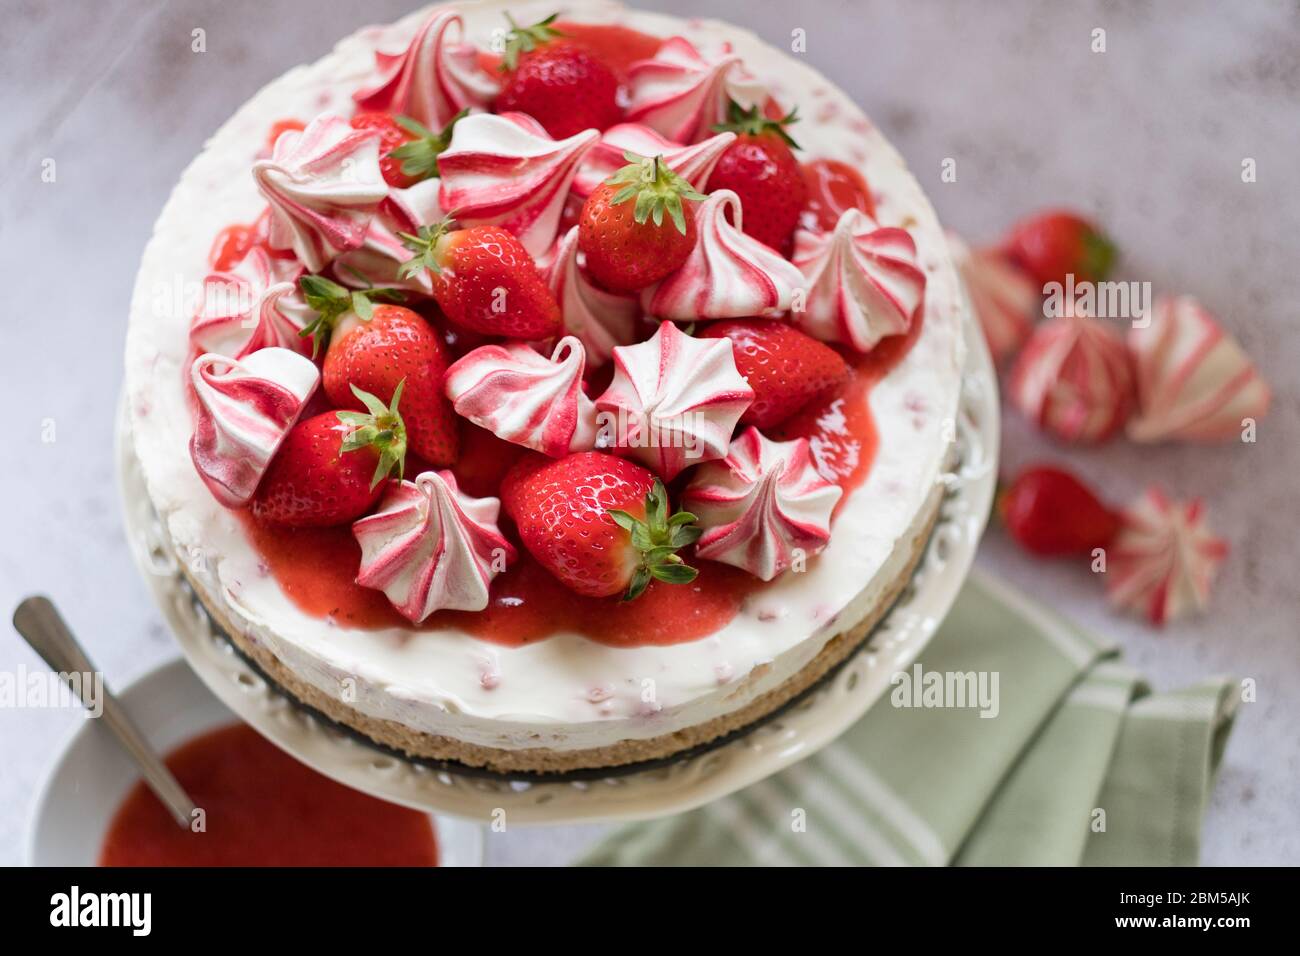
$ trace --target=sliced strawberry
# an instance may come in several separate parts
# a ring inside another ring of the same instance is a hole
[[[652,579],[672,583],[689,583],[699,572],[685,565],[675,552],[697,540],[701,532],[693,515],[682,511],[669,517],[667,494],[662,482],[650,471],[623,458],[598,452],[583,452],[555,460],[531,454],[518,462],[502,484],[502,502],[507,514],[515,521],[521,540],[535,559],[561,582],[578,593],[596,598],[622,593],[627,601],[640,595]]]
[[[828,398],[844,383],[849,374],[849,366],[836,351],[782,321],[745,319],[707,323],[698,333],[698,337],[729,338],[733,346],[733,356],[737,369],[755,392],[755,400],[741,417],[741,421],[763,429],[779,425],[816,400]]]
[[[434,298],[450,320],[464,328],[488,335],[531,340],[547,339],[561,332],[560,307],[540,274],[531,255],[511,232],[499,227],[485,225],[456,230],[450,218],[432,226],[421,226],[417,235],[402,234],[401,239],[415,253],[401,271],[408,276],[423,270],[430,271]]]
[[[328,412],[300,422],[289,432],[258,487],[251,506],[253,515],[261,521],[300,527],[337,525],[354,520],[371,509],[382,493],[390,475],[402,475],[406,448],[405,428],[398,410],[402,390],[400,384],[389,407],[367,393],[356,393],[369,412]]]
[[[792,247],[792,238],[807,198],[807,186],[800,166],[792,151],[797,145],[785,128],[797,121],[796,110],[775,121],[762,114],[757,106],[746,110],[733,101],[729,106],[729,121],[715,127],[715,131],[734,131],[738,138],[723,154],[707,180],[706,193],[728,188],[739,196],[743,213],[742,230],[788,257]]]
[[[1041,556],[1083,555],[1109,546],[1121,526],[1119,516],[1104,505],[1090,489],[1070,473],[1052,466],[1032,466],[1022,471],[998,500],[998,510],[1010,536],[1027,550]]]
[[[1050,211],[1022,220],[1013,226],[1005,243],[1006,254],[1041,286],[1053,282],[1065,283],[1067,275],[1072,274],[1077,282],[1096,282],[1105,279],[1117,257],[1117,248],[1102,231],[1085,219],[1069,211]]]
[[[647,159],[628,152],[625,157],[630,162],[593,191],[584,204],[579,217],[579,249],[583,252],[588,273],[601,285],[612,292],[633,292],[646,287],[683,265],[696,242],[695,214],[691,202],[705,197],[663,163],[662,156]]]

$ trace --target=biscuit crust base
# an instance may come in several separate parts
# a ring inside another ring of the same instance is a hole
[[[561,774],[667,760],[753,726],[803,693],[851,656],[863,643],[906,587],[925,550],[944,496],[938,490],[919,531],[898,546],[910,549],[908,560],[867,615],[853,627],[832,637],[808,664],[777,687],[763,693],[740,708],[706,722],[653,738],[631,739],[600,747],[569,750],[538,748],[511,750],[470,744],[452,737],[424,733],[396,722],[362,714],[338,699],[301,680],[264,646],[249,641],[193,579],[189,581],[210,615],[240,653],[250,660],[280,691],[338,724],[382,746],[419,759],[451,762],[488,772],[508,775]],[[752,672],[745,680],[756,679]]]

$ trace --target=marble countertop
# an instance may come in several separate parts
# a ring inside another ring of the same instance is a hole
[[[1300,469],[1300,401],[1297,396],[1300,202],[1294,167],[1300,152],[1300,8],[1293,3],[1115,2],[969,4],[954,0],[916,2],[639,0],[641,6],[742,20],[775,45],[788,47],[792,29],[805,30],[808,57],[859,101],[905,155],[947,223],[977,241],[992,239],[1018,214],[1049,204],[1067,204],[1097,215],[1123,246],[1122,278],[1150,281],[1158,291],[1192,293],[1223,317],[1276,388],[1275,404],[1254,445],[1067,450],[1050,445],[1009,412],[1004,456],[1008,467],[1042,457],[1067,462],[1122,502],[1157,480],[1179,496],[1205,496],[1212,524],[1233,546],[1208,616],[1158,632],[1108,611],[1087,571],[1028,560],[995,530],[980,550],[983,567],[1043,597],[1085,626],[1114,635],[1156,688],[1172,688],[1217,672],[1255,679],[1259,699],[1244,706],[1207,819],[1203,861],[1212,864],[1300,863],[1300,719],[1295,476]],[[336,39],[364,23],[396,19],[413,5],[402,0],[350,4],[101,0],[2,0],[6,33],[0,58],[0,155],[6,157],[0,208],[0,255],[6,292],[0,396],[11,417],[0,487],[10,529],[0,547],[0,606],[7,614],[24,594],[42,590],[57,600],[112,682],[121,684],[177,651],[129,561],[116,502],[111,453],[127,304],[141,250],[168,191],[204,139],[245,99],[286,67],[323,55]],[[0,709],[0,864],[16,863],[36,783],[77,717],[67,712]],[[490,862],[563,863],[597,835],[597,828],[567,827],[488,834]],[[13,634],[0,641],[0,671],[35,665],[37,660]],[[956,159],[957,182],[940,182],[944,159]],[[1245,158],[1256,160],[1257,182],[1242,183]],[[196,28],[205,30],[206,53],[190,49]],[[1091,51],[1095,29],[1105,30],[1106,52]]]

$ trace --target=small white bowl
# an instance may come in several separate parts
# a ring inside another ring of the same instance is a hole
[[[39,788],[28,828],[25,861],[30,866],[95,866],[111,818],[138,778],[136,768],[100,721],[87,718],[70,737]],[[177,658],[145,674],[119,693],[119,698],[152,745],[164,755],[177,746],[209,730],[239,721],[198,679],[182,659]],[[450,817],[433,816],[440,866],[482,866],[483,838],[479,825]]]

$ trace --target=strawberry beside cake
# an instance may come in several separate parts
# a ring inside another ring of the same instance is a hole
[[[213,138],[185,173],[159,219],[138,277],[126,350],[131,436],[153,501],[196,594],[233,643],[287,693],[372,740],[418,757],[513,773],[595,770],[669,758],[751,725],[798,696],[856,649],[907,583],[937,515],[953,439],[964,355],[962,291],[933,209],[897,154],[852,102],[810,67],[726,23],[680,20],[593,0],[567,4],[561,19],[546,4],[481,2],[431,7],[390,26],[362,29],[317,63],[292,70],[255,95]]]

